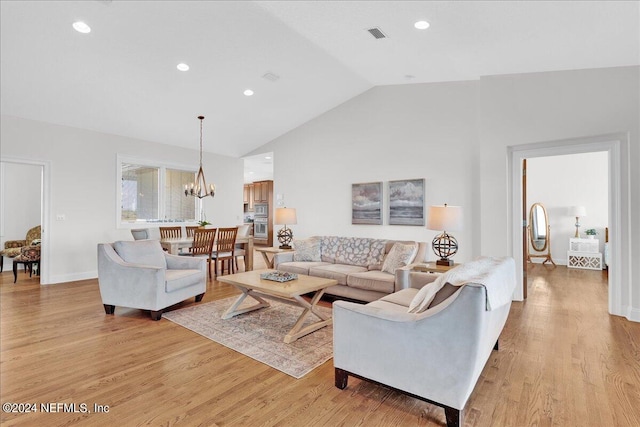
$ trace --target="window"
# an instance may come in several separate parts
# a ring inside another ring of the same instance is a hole
[[[185,197],[184,192],[185,186],[195,180],[195,172],[178,167],[157,164],[153,165],[134,159],[129,159],[120,157],[118,162],[120,183],[118,194],[118,225],[166,222],[179,223],[196,221],[196,214],[199,210],[200,202],[197,198]]]

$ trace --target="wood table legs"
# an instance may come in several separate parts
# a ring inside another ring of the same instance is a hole
[[[317,304],[324,293],[324,289],[317,291],[309,303],[301,296],[294,296],[292,299],[279,297],[262,293],[256,292],[250,289],[234,285],[237,288],[243,292],[227,311],[222,315],[222,319],[229,319],[237,315],[270,306],[269,303],[262,298],[275,299],[282,302],[302,307],[304,309],[290,331],[285,336],[283,341],[288,344],[304,336],[321,328],[332,324],[333,319],[329,316],[317,310]],[[253,298],[258,303],[241,309],[237,309],[247,296]],[[305,321],[310,314],[317,316],[320,320],[303,327]]]

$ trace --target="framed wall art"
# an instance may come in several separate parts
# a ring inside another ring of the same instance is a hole
[[[380,225],[383,223],[382,210],[382,190],[383,192],[382,182],[374,182],[372,183],[364,183],[352,184],[352,224],[369,224]]]
[[[406,225],[425,226],[425,221],[424,199],[425,197],[425,179],[413,179],[411,180],[405,180],[389,181],[389,225]]]

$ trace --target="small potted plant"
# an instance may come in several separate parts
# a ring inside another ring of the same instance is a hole
[[[199,228],[203,228],[201,229],[207,228],[208,225],[210,225],[212,224],[205,219],[198,222],[199,226]]]
[[[594,228],[592,228],[586,230],[585,233],[589,239],[594,239],[597,232]]]

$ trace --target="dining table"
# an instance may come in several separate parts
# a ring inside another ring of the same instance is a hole
[[[161,246],[170,254],[177,255],[181,248],[188,248],[192,246],[193,242],[193,237],[179,237],[177,238],[168,238],[160,239]],[[254,244],[253,246],[254,236],[238,236],[235,243],[243,245],[243,249],[245,250],[245,271],[249,271],[253,270],[253,256]],[[216,242],[214,242],[215,247]]]

